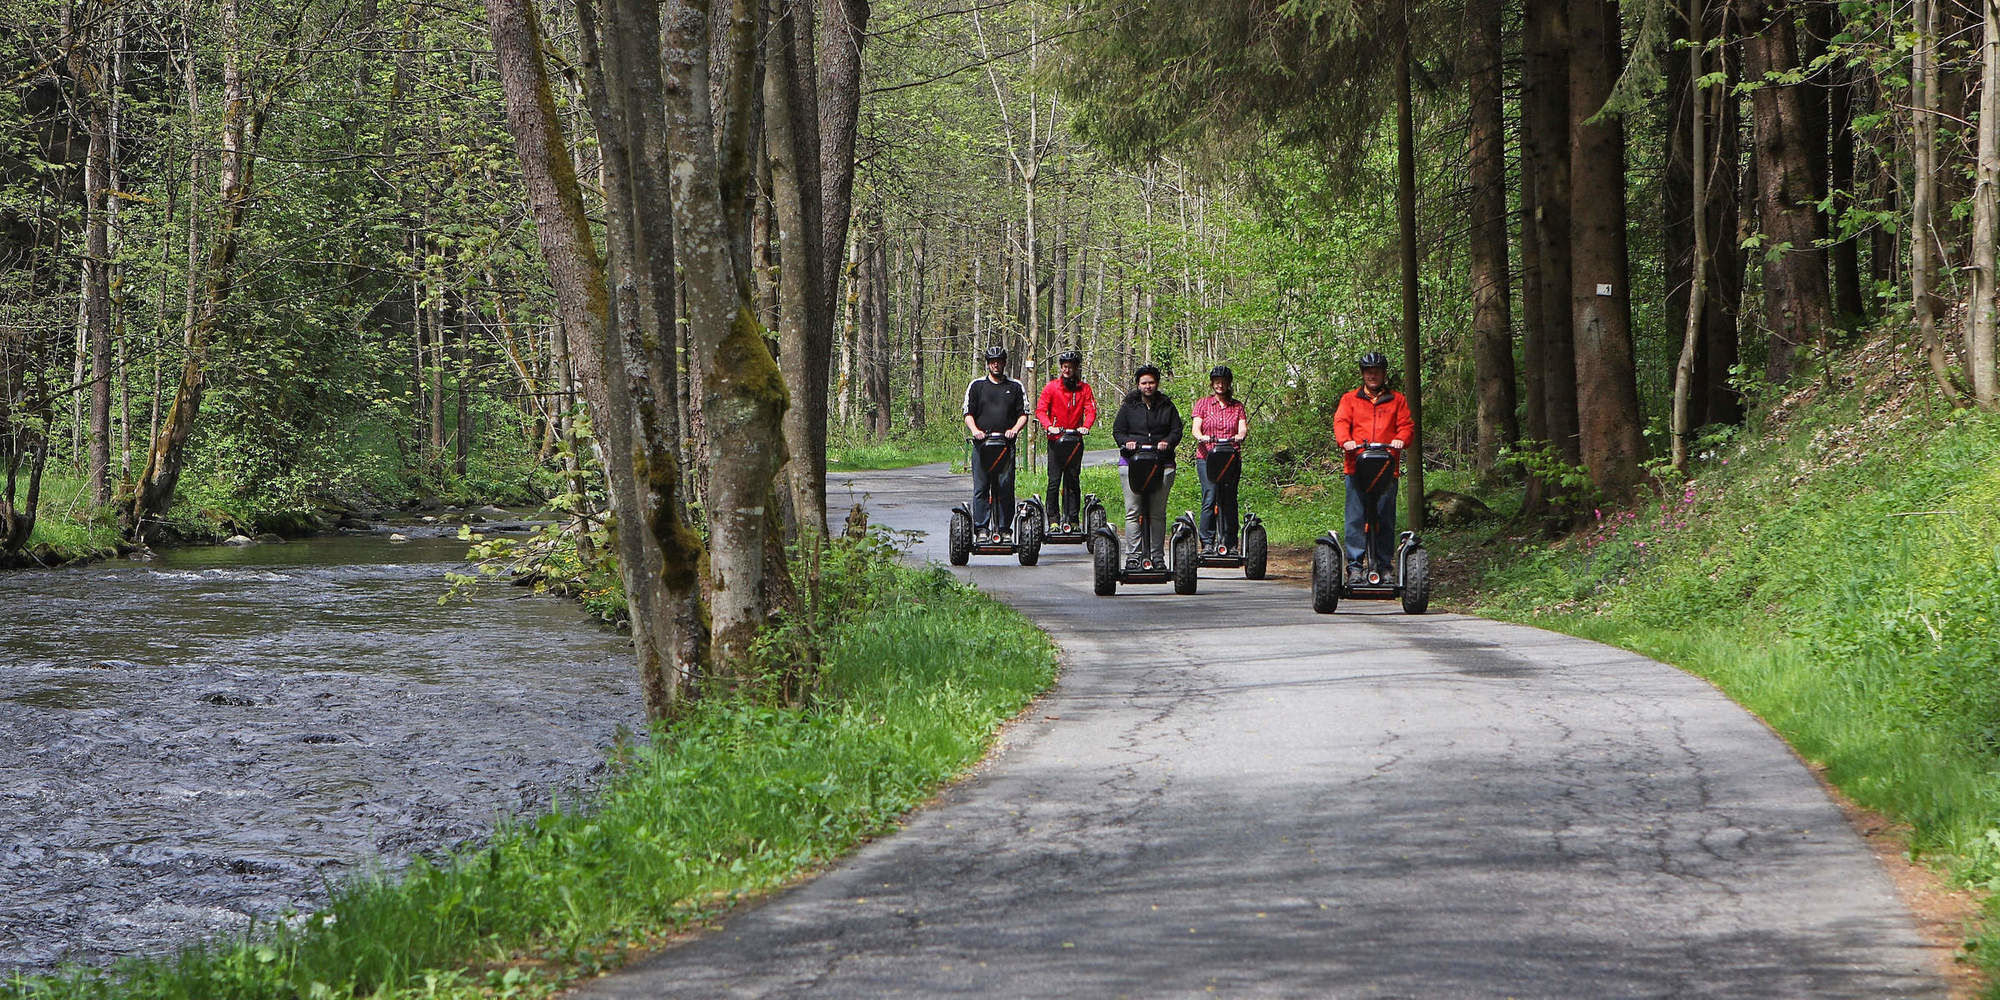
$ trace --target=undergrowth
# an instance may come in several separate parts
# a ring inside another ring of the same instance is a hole
[[[997,728],[1054,679],[1054,651],[1021,616],[952,579],[943,569],[905,567],[885,541],[869,540],[822,565],[823,585],[858,599],[825,602],[817,631],[826,654],[811,697],[792,707],[752,697],[701,701],[648,742],[617,747],[613,776],[597,796],[533,818],[505,822],[481,845],[412,864],[400,876],[374,875],[341,886],[321,911],[254,932],[242,941],[192,948],[175,957],[15,981],[0,990],[6,1000],[378,997],[525,997],[550,995],[563,984],[614,965],[748,896],[784,885],[892,825],[983,754]]]

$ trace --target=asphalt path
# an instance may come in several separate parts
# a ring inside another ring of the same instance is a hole
[[[961,575],[1026,613],[1060,643],[1067,668],[1056,689],[1004,735],[999,752],[979,774],[819,878],[726,919],[720,928],[579,991],[582,998],[771,997],[1944,997],[1936,961],[1875,858],[1798,759],[1759,722],[1703,681],[1632,653],[1543,631],[1452,614],[1405,616],[1394,602],[1344,602],[1337,616],[1314,615],[1304,588],[1207,571],[1196,597],[1175,597],[1168,585],[1123,588],[1111,599],[1092,596],[1086,551],[1047,547],[1038,568],[978,555]],[[969,487],[937,465],[836,478],[835,506],[850,486],[878,523],[927,532],[915,554],[942,562],[947,510]]]

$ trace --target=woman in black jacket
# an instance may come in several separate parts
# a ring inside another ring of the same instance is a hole
[[[1150,364],[1135,371],[1135,387],[1123,400],[1114,421],[1113,434],[1121,448],[1120,475],[1126,506],[1126,556],[1128,569],[1150,570],[1165,567],[1164,543],[1167,524],[1167,502],[1175,471],[1175,452],[1183,433],[1182,419],[1173,402],[1159,391],[1160,370]]]

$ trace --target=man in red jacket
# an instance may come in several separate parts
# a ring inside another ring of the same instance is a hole
[[[1080,378],[1081,353],[1070,349],[1058,357],[1058,377],[1049,381],[1040,392],[1035,415],[1048,437],[1048,503],[1056,531],[1075,533],[1080,514],[1080,473],[1084,449],[1083,438],[1098,416],[1091,386]],[[1074,432],[1074,440],[1063,441],[1064,432]]]
[[[1379,352],[1369,351],[1358,361],[1364,385],[1341,397],[1334,422],[1335,436],[1344,452],[1344,471],[1347,480],[1345,531],[1349,584],[1365,583],[1370,567],[1364,564],[1372,552],[1373,569],[1383,581],[1392,579],[1390,560],[1394,550],[1396,489],[1402,451],[1415,433],[1414,421],[1405,398],[1387,387],[1387,358]],[[1385,475],[1363,476],[1357,468],[1358,452],[1368,444],[1386,444],[1395,457]]]

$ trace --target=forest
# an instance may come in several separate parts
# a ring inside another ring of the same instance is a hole
[[[963,460],[965,386],[995,344],[1032,394],[1073,349],[1109,418],[1142,363],[1159,366],[1168,396],[1190,403],[1227,364],[1250,410],[1244,496],[1292,553],[1338,521],[1341,467],[1330,424],[1364,351],[1383,351],[1416,419],[1401,516],[1457,568],[1442,603],[1621,645],[1711,678],[1964,885],[2000,880],[2000,717],[1999,522],[2000,300],[2000,0],[1258,0],[0,0],[0,568],[45,567],[253,537],[302,538],[389,511],[461,518],[473,559],[621,623],[658,750],[603,813],[629,825],[612,837],[584,810],[501,830],[473,861],[414,865],[405,890],[369,883],[338,899],[343,930],[278,928],[284,959],[187,958],[192,996],[241,974],[244,996],[322,996],[311,960],[342,971],[350,995],[414,995],[426,970],[470,968],[459,995],[511,995],[523,949],[547,947],[552,978],[583,976],[876,835],[983,754],[994,729],[1054,681],[1057,654],[1026,620],[897,559],[841,484],[854,471]],[[802,791],[805,841],[714,824],[698,847],[652,848],[656,799],[709,795],[763,824]],[[484,503],[541,511],[532,536],[490,537],[463,515]],[[0,997],[115,995],[89,977],[0,989]],[[609,870],[627,863],[673,885],[655,900]],[[503,882],[540,911],[476,911]],[[583,884],[621,902],[584,915],[567,893]],[[380,894],[441,918],[415,935]],[[756,780],[699,781],[748,759],[757,739]],[[607,839],[655,853],[590,866]],[[905,739],[877,725],[906,715],[939,729]],[[556,873],[501,865],[542,851]],[[901,655],[925,690],[883,669]]]
[[[1980,106],[1997,70],[1990,3],[1445,4],[900,3],[493,4],[20,2],[8,8],[0,298],[0,550],[21,554],[66,526],[102,543],[311,528],[338,502],[568,497],[581,534],[605,524],[658,712],[705,671],[730,677],[786,587],[785,542],[826,534],[826,456],[878,444],[954,448],[957,398],[976,349],[1004,344],[1029,380],[1069,347],[1113,399],[1136,362],[1162,364],[1176,389],[1194,388],[1211,363],[1235,364],[1281,467],[1323,466],[1322,428],[1360,350],[1389,347],[1422,429],[1406,517],[1421,525],[1426,468],[1468,483],[1522,482],[1521,511],[1557,525],[1687,464],[1855,343],[1891,337],[1952,406],[1995,407],[1995,128]]]

